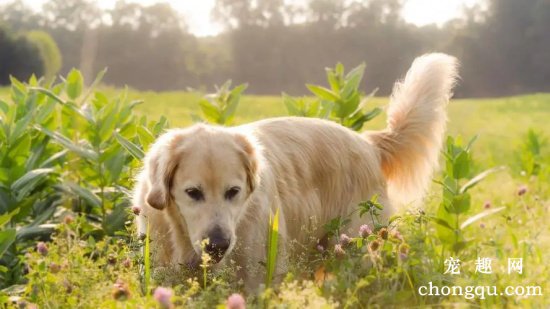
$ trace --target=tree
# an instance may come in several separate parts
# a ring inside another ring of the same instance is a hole
[[[57,45],[51,36],[47,32],[41,31],[32,31],[27,33],[26,34],[26,38],[31,42],[38,48],[44,68],[44,76],[48,79],[53,78],[60,70],[62,66],[62,59],[60,51]]]
[[[9,32],[6,28],[0,27],[0,85],[6,85],[10,83],[9,75],[13,76],[20,80],[26,80],[33,74],[40,76],[44,73],[44,68],[39,49],[23,35],[15,35]]]

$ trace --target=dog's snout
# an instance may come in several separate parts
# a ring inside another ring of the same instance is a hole
[[[204,248],[207,253],[216,261],[216,263],[220,261],[223,257],[226,252],[229,248],[231,239],[224,234],[220,227],[216,227],[208,234],[207,238],[209,238],[209,242]]]

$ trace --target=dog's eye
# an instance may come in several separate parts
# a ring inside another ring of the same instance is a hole
[[[225,198],[226,200],[230,200],[232,199],[239,193],[240,189],[241,188],[234,186],[236,187],[232,187],[225,192]]]
[[[202,192],[199,188],[189,188],[185,190],[185,191],[189,197],[196,201],[204,200],[204,196]]]

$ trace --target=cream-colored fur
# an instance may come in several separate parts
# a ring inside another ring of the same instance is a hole
[[[388,111],[388,128],[383,131],[359,134],[332,122],[318,119],[292,117],[268,119],[241,126],[228,128],[199,124],[186,129],[170,130],[159,138],[148,153],[135,188],[134,205],[143,208],[138,220],[139,233],[144,233],[147,219],[149,220],[157,264],[196,264],[201,251],[199,243],[215,227],[219,227],[232,242],[221,263],[231,258],[242,268],[240,274],[250,288],[261,281],[264,273],[260,265],[265,259],[269,215],[280,209],[280,246],[277,272],[285,272],[287,245],[292,239],[309,247],[309,238],[303,229],[313,231],[314,237],[324,237],[321,225],[338,216],[348,216],[356,209],[359,202],[369,199],[376,194],[384,207],[383,214],[386,218],[394,212],[394,201],[412,201],[421,197],[436,165],[445,127],[445,106],[451,95],[451,90],[457,76],[455,58],[442,54],[428,54],[416,59],[404,80],[396,85]],[[362,221],[354,214],[348,231],[355,234]],[[203,199],[196,201],[187,192],[198,187],[203,195]],[[229,200],[225,195],[229,188],[239,188],[239,194]]]

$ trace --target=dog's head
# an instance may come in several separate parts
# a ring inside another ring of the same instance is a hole
[[[203,246],[217,264],[236,244],[236,230],[241,217],[245,214],[247,201],[257,185],[258,163],[256,148],[246,136],[227,129],[202,125],[197,125],[188,129],[170,131],[159,138],[148,153],[145,162],[150,182],[150,187],[146,199],[150,206],[160,210],[169,207],[176,207],[184,224],[187,228],[188,236],[197,254],[201,254],[201,242],[207,238],[209,243]]]

